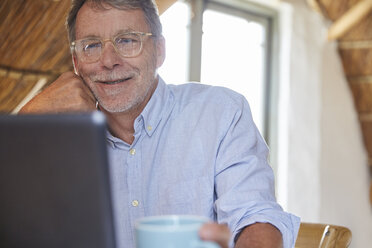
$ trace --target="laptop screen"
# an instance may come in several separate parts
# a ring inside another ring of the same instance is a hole
[[[49,115],[26,115],[12,116],[6,115],[0,116],[0,247],[49,247],[60,248],[104,247],[108,248],[115,247],[115,243],[109,179],[109,169],[107,160],[105,135],[106,129],[104,115],[98,112],[89,114]]]

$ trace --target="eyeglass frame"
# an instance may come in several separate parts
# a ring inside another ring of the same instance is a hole
[[[80,41],[91,39],[96,39],[100,41],[102,45],[102,48],[100,54],[96,60],[89,62],[84,62],[87,63],[94,63],[98,61],[101,58],[106,42],[111,42],[116,52],[116,53],[125,58],[131,58],[136,57],[142,52],[143,46],[143,38],[144,36],[149,37],[157,37],[153,33],[147,32],[133,31],[129,31],[131,32],[126,32],[120,33],[108,39],[103,39],[99,37],[88,37],[73,41],[70,44],[70,49],[72,54],[76,54],[77,58],[79,59],[79,58],[76,51],[76,43]],[[132,34],[139,35],[140,39],[140,47],[138,51],[139,52],[134,55],[128,56],[123,55],[118,49],[116,46],[115,41],[116,38],[123,35],[127,35],[125,34]]]

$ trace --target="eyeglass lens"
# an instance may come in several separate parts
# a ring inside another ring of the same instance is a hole
[[[124,34],[116,36],[113,41],[113,44],[117,52],[121,54],[124,57],[130,57],[138,55],[141,49],[142,44],[141,43],[141,39],[140,34],[130,33],[128,34]],[[79,58],[80,59],[86,62],[91,62],[96,61],[100,58],[104,45],[105,41],[100,40],[102,39],[94,38],[82,40],[76,42],[76,51]]]

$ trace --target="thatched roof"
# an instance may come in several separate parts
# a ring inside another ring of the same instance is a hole
[[[365,146],[369,156],[369,165],[372,172],[372,0],[308,0],[311,5],[322,13],[327,18],[334,22],[329,31],[329,38],[338,40],[339,53],[343,65],[345,76],[348,82],[353,95],[356,109],[358,113],[364,140]],[[372,182],[370,188],[370,200],[372,204]]]
[[[71,1],[32,0],[34,1],[20,0],[7,0],[0,2],[0,67],[0,112],[11,113],[28,94],[40,79],[46,78],[48,82],[52,81],[62,72],[71,69],[71,61],[64,23],[65,17]]]
[[[65,19],[70,6],[70,0],[1,0],[0,3],[0,71],[0,113],[12,113],[17,107],[22,105],[22,101],[31,93],[40,89],[53,81],[63,72],[72,70],[72,66],[65,26]],[[158,0],[159,10],[161,13],[176,0]]]

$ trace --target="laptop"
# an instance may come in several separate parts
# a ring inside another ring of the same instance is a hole
[[[0,115],[0,247],[5,248],[9,247],[16,248],[41,248],[45,247],[62,248],[115,248],[113,216],[110,192],[109,173],[105,136],[106,129],[104,115],[98,112],[88,114],[34,115]]]

